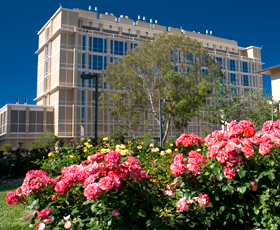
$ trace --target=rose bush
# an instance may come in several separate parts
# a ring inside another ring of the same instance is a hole
[[[38,162],[42,165],[41,170],[34,170],[28,172],[22,186],[16,192],[10,191],[7,197],[7,204],[15,205],[24,202],[29,202],[29,208],[35,210],[35,215],[31,222],[36,227],[40,229],[172,229],[251,229],[255,226],[271,229],[278,229],[280,224],[280,174],[280,120],[275,122],[269,121],[265,122],[261,131],[257,132],[250,121],[231,122],[227,131],[217,130],[203,139],[193,134],[183,134],[173,143],[167,144],[163,147],[157,147],[134,141],[129,142],[125,145],[116,145],[108,139],[104,139],[102,145],[94,147],[89,140],[85,140],[73,150],[68,146],[60,148],[56,153],[50,154],[48,159]]]

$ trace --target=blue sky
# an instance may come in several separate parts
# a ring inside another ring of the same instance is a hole
[[[8,103],[15,103],[18,97],[21,105],[26,97],[29,104],[36,104],[33,100],[36,96],[37,62],[37,56],[35,53],[38,47],[38,38],[37,33],[59,7],[59,3],[66,8],[78,8],[87,10],[89,5],[93,7],[98,7],[100,13],[108,12],[113,13],[118,17],[122,15],[128,16],[132,19],[137,20],[138,15],[145,16],[147,20],[158,20],[158,24],[178,28],[182,26],[184,30],[205,33],[206,30],[213,31],[212,35],[237,41],[239,46],[246,47],[254,45],[259,47],[263,46],[262,53],[263,69],[280,64],[279,55],[280,51],[279,38],[280,33],[279,29],[279,17],[280,1],[270,0],[263,1],[257,0],[237,0],[233,1],[217,0],[197,0],[193,1],[181,0],[175,0],[171,1],[163,0],[144,0],[140,1],[122,0],[115,1],[111,0],[82,1],[64,0],[55,1],[51,0],[47,1],[43,4],[39,3],[41,1],[21,1],[15,0],[1,2],[1,33],[0,40],[1,44],[0,63],[0,75],[1,79],[0,90],[1,94],[0,101],[0,108]],[[264,86],[271,93],[271,87],[270,76],[264,76]]]

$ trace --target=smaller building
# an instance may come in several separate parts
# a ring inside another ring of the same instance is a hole
[[[11,144],[15,147],[22,143],[21,148],[27,149],[30,142],[37,139],[39,135],[47,130],[54,131],[54,116],[53,107],[51,106],[30,105],[24,104],[8,104],[0,109],[0,146],[7,143]]]
[[[271,77],[272,95],[274,101],[276,100],[280,100],[280,65],[277,65],[263,70],[258,72],[260,74],[270,75]]]

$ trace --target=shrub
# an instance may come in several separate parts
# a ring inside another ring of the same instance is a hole
[[[52,154],[42,162],[42,167],[47,173],[39,170],[28,172],[23,184],[15,193],[11,192],[7,198],[7,204],[16,204],[24,201],[30,203],[30,208],[40,212],[32,218],[31,224],[38,224],[47,229],[71,228],[78,229],[226,229],[243,229],[255,226],[271,229],[279,229],[280,220],[280,194],[279,190],[280,170],[280,120],[275,122],[267,121],[260,132],[256,132],[252,123],[248,121],[231,122],[227,131],[216,130],[204,139],[198,137],[194,134],[182,134],[174,143],[156,148],[152,145],[145,145],[141,143],[129,142],[127,146],[123,145],[115,145],[105,137],[101,146],[93,147],[90,141],[86,140],[73,151],[67,146]]]

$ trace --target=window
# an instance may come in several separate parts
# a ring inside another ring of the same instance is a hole
[[[131,43],[131,50],[137,47],[138,44],[136,43]]]
[[[105,80],[106,76],[104,73],[104,82],[103,80],[104,84],[104,87],[102,88],[107,89],[107,84]]]
[[[108,57],[104,56],[104,68],[102,69],[106,70],[107,66],[107,58]]]
[[[26,115],[26,111],[11,110],[11,132],[25,132]]]
[[[82,87],[85,87],[85,80],[84,79],[80,79],[82,80],[81,84],[82,82]],[[86,73],[82,72],[82,75]]]
[[[100,38],[94,37],[93,38],[93,52],[107,53],[107,39]]]
[[[254,69],[255,65],[254,62],[253,64],[252,62],[252,73],[255,73],[255,67]]]
[[[29,114],[29,132],[43,132],[43,111],[30,111]]]
[[[93,56],[92,60],[93,58],[93,70],[102,70],[103,66],[103,56],[93,55],[92,58]]]
[[[82,37],[82,50],[85,50],[86,48],[86,37],[84,34]]]
[[[81,104],[84,105],[85,105],[85,92],[83,89],[81,92]]]
[[[127,42],[125,42],[125,55],[127,55]]]
[[[89,37],[89,51],[92,51],[92,37]]]
[[[236,83],[236,74],[232,73],[230,73],[230,83],[236,85],[237,81]]]
[[[89,67],[87,68],[91,69],[92,67],[91,62],[92,64],[92,56],[93,55],[89,54],[88,63],[89,61],[88,65]]]
[[[222,70],[223,68],[223,58],[219,57],[216,57],[216,62],[217,60],[218,65]]]
[[[256,87],[255,76],[253,74],[252,79],[253,87]]]
[[[232,71],[236,71],[236,67],[235,60],[230,59],[230,70]]]
[[[243,86],[249,86],[249,84],[248,75],[243,75]]]
[[[85,53],[82,53],[82,68],[85,68]]]
[[[111,40],[111,54],[118,55],[124,55],[124,42],[121,41]],[[127,44],[126,42],[125,49],[125,54],[127,49]]]
[[[243,70],[243,72],[248,73],[248,63],[246,62],[242,62]]]

